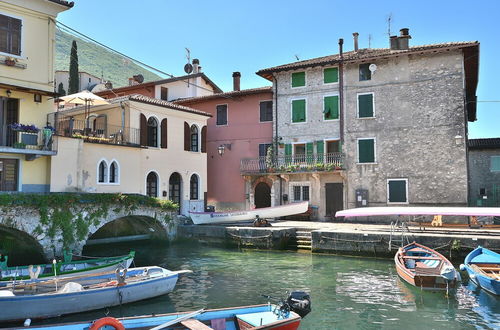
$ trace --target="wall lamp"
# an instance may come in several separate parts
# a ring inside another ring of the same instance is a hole
[[[11,98],[10,97],[12,93],[11,90],[7,90],[6,93],[7,97]]]
[[[231,144],[222,144],[220,145],[219,145],[217,149],[219,156],[222,156],[225,152],[226,149],[231,150]]]

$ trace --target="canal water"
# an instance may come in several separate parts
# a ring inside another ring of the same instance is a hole
[[[268,302],[261,295],[283,297],[287,290],[304,290],[310,292],[312,299],[312,311],[302,323],[301,329],[481,329],[500,328],[500,299],[476,289],[467,283],[459,288],[455,294],[423,292],[402,282],[398,277],[391,259],[381,259],[350,257],[283,251],[232,250],[185,243],[169,245],[154,243],[131,243],[124,245],[93,246],[83,252],[89,255],[125,254],[131,247],[137,251],[136,266],[159,265],[172,270],[189,269],[194,273],[181,276],[175,290],[168,295],[119,307],[57,318],[43,323],[98,319],[108,313],[115,317],[194,310],[204,308],[219,308]]]

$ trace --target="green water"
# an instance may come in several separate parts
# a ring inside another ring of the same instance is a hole
[[[398,278],[392,260],[289,252],[244,250],[229,250],[189,244],[163,245],[136,243],[133,245],[118,245],[88,249],[84,252],[93,255],[118,254],[125,253],[130,246],[137,251],[136,266],[159,265],[173,270],[182,269],[192,269],[193,273],[181,277],[174,291],[168,295],[115,308],[63,317],[54,320],[60,322],[97,319],[108,312],[114,316],[123,316],[193,310],[203,308],[216,308],[267,302],[261,295],[282,296],[286,290],[295,289],[305,290],[311,293],[313,310],[302,323],[301,329],[477,329],[500,328],[500,300],[472,287],[461,286],[456,293],[447,297],[445,293],[423,292],[404,283]]]

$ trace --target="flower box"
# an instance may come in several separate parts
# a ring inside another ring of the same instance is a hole
[[[19,141],[27,146],[37,146],[38,144],[38,133],[30,132],[25,132],[22,131],[18,132],[18,141]]]

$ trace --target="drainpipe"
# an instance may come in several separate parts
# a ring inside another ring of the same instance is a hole
[[[279,146],[277,145],[279,144],[278,125],[278,85],[276,77],[273,74],[273,83],[275,87],[274,90],[274,98],[275,114],[274,118],[275,126],[274,146],[275,146],[274,151],[275,161],[277,161],[278,157],[278,150]],[[279,177],[279,205],[282,205],[282,178],[280,174]]]
[[[339,121],[340,131],[340,142],[341,150],[343,149],[344,139],[344,103],[343,80],[343,40],[341,37],[339,40],[339,99],[340,107],[339,105],[340,111]]]

